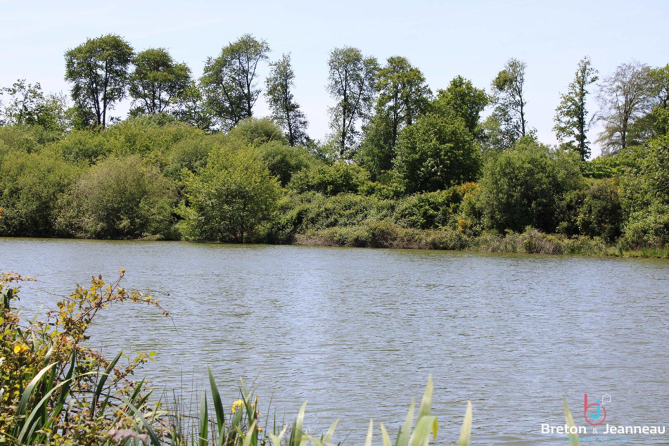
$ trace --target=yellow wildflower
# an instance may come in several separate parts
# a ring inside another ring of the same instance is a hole
[[[28,350],[28,346],[24,344],[18,344],[13,347],[14,354],[18,354],[26,350]]]
[[[242,407],[244,403],[244,401],[240,399],[234,402],[231,409],[232,412],[235,413],[238,407]]]

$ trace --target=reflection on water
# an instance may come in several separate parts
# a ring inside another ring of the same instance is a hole
[[[56,300],[38,289],[66,293],[95,273],[112,279],[122,267],[127,270],[126,287],[156,290],[171,319],[148,307],[129,305],[111,309],[93,328],[93,341],[111,355],[121,349],[155,350],[158,358],[143,370],[157,386],[205,386],[206,364],[210,365],[227,400],[235,400],[239,376],[258,380],[261,400],[267,403],[271,396],[279,418],[292,419],[304,400],[308,399],[307,424],[318,432],[340,417],[338,441],[350,432],[349,442],[363,439],[370,416],[396,429],[413,397],[420,398],[429,373],[435,381],[434,413],[440,418],[439,444],[455,440],[468,399],[474,406],[474,444],[558,444],[563,438],[540,434],[541,423],[564,424],[561,396],[566,395],[578,425],[583,424],[583,394],[610,394],[613,400],[607,407],[608,422],[619,425],[668,425],[668,261],[524,255],[488,255],[471,253],[269,246],[239,246],[169,242],[115,242],[21,239],[0,239],[4,269],[36,276],[40,282],[25,286],[22,304],[27,312]],[[667,437],[637,436],[628,444],[667,444]]]

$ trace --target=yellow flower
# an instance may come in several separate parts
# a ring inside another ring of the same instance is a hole
[[[28,350],[28,346],[24,344],[19,344],[15,345],[13,350],[14,352],[14,354],[18,354],[26,350]]]
[[[232,412],[235,413],[238,407],[242,407],[244,403],[244,401],[240,399],[234,402],[231,409]]]

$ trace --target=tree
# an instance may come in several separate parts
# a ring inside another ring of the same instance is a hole
[[[153,114],[166,112],[176,104],[179,99],[190,86],[190,70],[184,63],[176,63],[167,51],[161,48],[155,49],[151,48],[139,53],[133,59],[135,69],[130,76],[129,85],[129,92],[136,107],[131,113]]]
[[[107,111],[112,108],[114,104],[125,97],[128,77],[128,67],[132,60],[133,50],[131,46],[119,36],[110,34],[97,38],[89,39],[83,44],[65,53],[66,65],[65,80],[74,83],[71,92],[75,104],[78,108],[87,112],[95,119],[95,124],[105,127],[107,120]]]
[[[225,147],[210,153],[207,166],[198,174],[194,176],[187,182],[186,191],[188,206],[181,211],[185,219],[182,223],[182,231],[187,238],[202,240],[233,241],[244,242],[257,233],[261,226],[272,219],[274,214],[281,189],[277,180],[270,173],[256,151],[249,149],[233,149]]]
[[[501,232],[508,229],[521,233],[528,225],[546,232],[556,231],[560,218],[559,207],[564,196],[569,191],[578,189],[584,186],[576,154],[560,150],[552,151],[547,147],[539,144],[527,136],[522,139],[511,149],[495,157],[491,157],[485,165],[480,183],[481,188],[484,223],[486,227],[495,229]]]
[[[480,160],[477,148],[469,131],[463,119],[457,116],[443,117],[434,113],[430,113],[419,117],[416,123],[404,129],[401,133],[397,148],[397,156],[394,165],[404,182],[407,193],[422,192],[430,192],[447,188],[453,185],[476,180],[480,169]]]
[[[61,94],[44,95],[39,83],[32,84],[26,83],[25,79],[19,79],[12,86],[0,89],[0,95],[7,95],[11,97],[10,101],[0,112],[0,125],[37,125],[49,130],[63,132],[68,126],[68,120],[66,115],[67,103],[66,98]]]
[[[481,138],[479,127],[479,121],[480,115],[489,102],[489,98],[484,90],[474,87],[470,81],[460,76],[456,76],[450,83],[447,89],[438,90],[438,97],[433,101],[432,106],[436,113],[441,114],[445,116],[451,114],[461,117],[470,133],[478,139]]]
[[[524,95],[525,72],[526,64],[520,60],[512,58],[507,63],[504,69],[498,73],[497,77],[493,80],[492,85],[493,95],[496,106],[494,110],[493,116],[500,121],[502,127],[502,131],[505,135],[504,140],[512,143],[525,136],[529,130],[525,112],[526,101]]]
[[[305,131],[308,123],[307,119],[294,98],[292,90],[295,76],[291,64],[290,54],[284,54],[280,60],[271,64],[271,70],[270,74],[266,80],[266,94],[271,111],[273,120],[284,130],[290,147],[306,143],[308,137]]]
[[[208,107],[222,129],[228,130],[244,119],[252,116],[252,110],[261,92],[256,83],[258,66],[260,62],[267,60],[270,48],[266,41],[255,39],[251,34],[247,34],[223,48],[218,58],[208,58],[201,81]]]
[[[624,150],[634,142],[631,132],[631,128],[634,122],[651,112],[654,105],[653,97],[654,85],[650,67],[637,61],[620,65],[613,74],[603,79],[598,96],[600,104],[600,110],[596,119],[604,125],[597,141],[602,144],[604,154],[615,154]]]
[[[407,59],[397,56],[387,58],[387,64],[377,72],[375,88],[378,94],[378,98],[370,124],[365,127],[365,136],[361,146],[361,156],[362,162],[376,179],[384,170],[390,170],[395,156],[395,147],[400,133],[403,128],[414,123],[418,115],[426,109],[431,93],[420,70],[412,66]]]
[[[585,57],[579,63],[573,82],[569,83],[567,94],[561,94],[561,101],[556,110],[554,129],[558,140],[562,142],[567,140],[568,147],[578,153],[584,162],[591,155],[586,133],[590,124],[587,121],[588,112],[586,109],[586,97],[589,93],[587,87],[598,80],[598,71],[591,66],[591,62],[589,57]]]
[[[181,121],[203,130],[207,131],[211,130],[214,125],[211,110],[207,107],[205,99],[202,92],[198,86],[194,81],[190,81],[189,84],[178,98],[175,107],[170,113]]]
[[[651,101],[651,111],[632,123],[630,133],[633,144],[641,144],[645,142],[668,134],[669,114],[668,106],[669,98],[669,79],[668,64],[664,67],[653,68],[649,72],[649,77]]]
[[[374,57],[364,57],[359,49],[348,47],[334,49],[331,53],[328,61],[329,71],[329,83],[327,88],[332,97],[337,100],[337,104],[330,109],[333,136],[341,158],[351,158],[360,132],[357,126],[359,121],[368,118],[375,93],[375,76],[378,70],[378,63]]]

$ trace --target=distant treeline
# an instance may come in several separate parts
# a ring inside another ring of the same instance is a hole
[[[0,236],[178,239],[286,243],[309,240],[346,245],[462,248],[507,234],[540,232],[557,235],[563,242],[587,239],[623,249],[668,248],[668,66],[655,69],[639,63],[623,64],[601,81],[588,58],[582,59],[557,108],[555,124],[559,147],[543,146],[527,119],[524,91],[525,63],[511,58],[486,91],[459,76],[433,94],[420,70],[401,57],[391,57],[383,64],[351,47],[335,49],[330,53],[328,90],[336,103],[330,110],[332,133],[323,141],[311,140],[306,133],[307,120],[293,96],[294,75],[289,54],[270,63],[268,43],[247,35],[223,48],[218,57],[208,59],[201,79],[194,80],[187,65],[175,62],[165,49],[149,49],[138,53],[120,36],[110,35],[92,39],[66,53],[66,78],[72,85],[70,99],[62,94],[44,94],[39,85],[20,80],[2,90],[0,113]],[[594,84],[601,108],[592,116],[603,125],[598,140],[605,156],[590,160],[586,98]],[[113,106],[130,95],[133,105],[127,119],[109,118]],[[264,92],[272,113],[268,118],[253,117],[254,104]],[[259,86],[258,66],[268,62],[271,70],[263,89]],[[488,106],[492,111],[485,121],[480,116]]]

